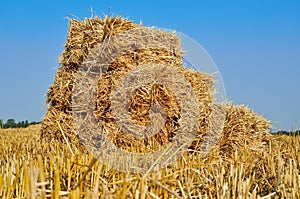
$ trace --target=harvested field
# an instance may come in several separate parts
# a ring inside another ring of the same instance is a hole
[[[214,151],[208,156],[187,153],[174,164],[144,176],[140,174],[132,174],[117,171],[97,162],[83,179],[78,187],[76,186],[87,170],[92,159],[91,153],[83,153],[79,151],[72,156],[67,145],[55,141],[51,143],[39,140],[41,132],[39,128],[15,129],[0,130],[0,198],[60,198],[108,198],[257,198],[261,197],[268,198],[300,198],[300,174],[299,170],[300,154],[300,137],[284,136],[272,136],[268,148],[254,151],[249,147],[234,151],[232,158],[220,158],[218,151]]]

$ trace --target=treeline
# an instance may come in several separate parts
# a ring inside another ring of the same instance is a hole
[[[281,130],[275,133],[275,134],[279,135],[283,135],[296,136],[300,136],[300,130],[292,131],[285,131]]]
[[[30,122],[28,120],[16,122],[14,119],[8,119],[5,123],[4,120],[0,119],[0,128],[25,128],[31,125],[33,125],[41,123],[42,122],[38,122],[34,121]]]

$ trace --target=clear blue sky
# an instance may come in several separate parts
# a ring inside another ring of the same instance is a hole
[[[236,104],[244,104],[273,121],[274,130],[283,129],[300,128],[300,5],[300,1],[264,0],[247,0],[243,1],[215,0],[182,1],[170,0],[152,1],[123,0],[50,0],[46,1],[28,0],[10,0],[0,2],[0,19],[1,23],[0,34],[0,94],[0,118],[4,119],[13,118],[17,120],[41,120],[46,110],[44,103],[47,90],[53,82],[55,73],[58,66],[57,62],[59,54],[62,52],[68,29],[68,21],[63,17],[72,14],[82,18],[91,16],[90,8],[92,7],[97,15],[109,14],[122,15],[137,22],[142,21],[144,25],[174,29],[186,34],[196,40],[207,50],[218,66],[222,74],[228,97]]]

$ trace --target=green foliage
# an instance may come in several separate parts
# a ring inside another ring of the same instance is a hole
[[[283,135],[296,136],[300,136],[300,130],[292,131],[285,131],[281,130],[276,133],[275,134],[279,135]]]
[[[8,119],[6,123],[5,124],[5,128],[16,128],[17,126],[14,119]]]
[[[19,121],[17,124],[15,121],[15,119],[8,119],[5,123],[3,119],[0,119],[0,128],[25,128],[31,125],[33,125],[41,123],[42,122],[35,122],[37,121],[30,122],[27,120],[23,121]]]
[[[0,119],[0,129],[3,128],[4,128],[4,123],[3,119]]]

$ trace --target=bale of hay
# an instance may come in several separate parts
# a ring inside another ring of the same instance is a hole
[[[96,107],[96,114],[100,125],[104,132],[108,132],[106,136],[118,147],[128,150],[138,152],[144,152],[156,150],[158,146],[162,146],[171,141],[172,137],[176,135],[178,127],[180,124],[180,108],[176,99],[172,91],[159,84],[153,85],[144,85],[135,91],[135,93],[131,96],[129,108],[133,122],[141,126],[146,126],[151,120],[149,112],[152,105],[159,104],[163,107],[166,114],[166,121],[162,129],[155,135],[147,139],[134,137],[124,132],[119,128],[112,114],[110,96],[112,91],[119,80],[122,77],[129,71],[134,69],[141,64],[153,63],[167,65],[174,68],[178,73],[182,74],[192,87],[198,102],[197,108],[200,112],[199,127],[196,138],[191,147],[193,149],[198,150],[202,142],[208,128],[208,119],[212,112],[211,106],[214,101],[213,77],[209,74],[204,74],[198,71],[188,70],[183,67],[182,57],[182,53],[174,53],[172,50],[168,51],[161,49],[151,48],[153,49],[138,49],[132,52],[129,52],[117,58],[106,68],[107,72],[101,76],[98,82],[97,98],[95,99]],[[56,74],[54,83],[50,88],[47,95],[48,110],[44,118],[42,125],[42,138],[49,141],[54,140],[69,144],[72,149],[84,149],[83,143],[79,141],[77,132],[74,124],[72,112],[72,92],[75,76],[84,61],[95,46],[114,35],[136,28],[143,27],[139,24],[135,24],[128,20],[121,18],[107,17],[103,19],[98,18],[81,20],[71,20],[69,24],[69,30],[64,52],[62,54],[59,61],[61,66]],[[224,130],[221,137],[221,150],[230,151],[232,146],[237,146],[244,142],[248,136],[247,143],[251,143],[251,139],[261,135],[265,135],[269,127],[267,121],[253,113],[251,110],[239,107],[229,106],[227,109],[226,122]],[[174,34],[161,31],[166,38],[170,37],[174,43],[173,45],[180,49],[180,41]],[[258,139],[254,141],[259,145]]]
[[[50,141],[55,139],[60,141],[63,143],[72,143],[71,145],[74,150],[78,148],[83,149],[84,147],[78,139],[78,137],[72,117],[72,92],[75,75],[82,63],[93,47],[94,47],[106,38],[114,34],[117,34],[130,29],[141,26],[130,21],[119,17],[117,18],[106,18],[102,20],[100,18],[81,20],[70,20],[68,34],[64,50],[59,60],[60,67],[55,77],[55,81],[49,89],[47,95],[48,110],[42,122],[42,131],[41,138]]]
[[[270,131],[271,125],[270,121],[259,115],[252,110],[244,106],[233,106],[232,104],[228,104],[226,113],[226,117],[224,129],[220,139],[219,146],[221,153],[226,155],[231,154],[238,149],[242,149],[246,147],[253,151],[258,150],[269,145],[270,137],[271,136]]]

